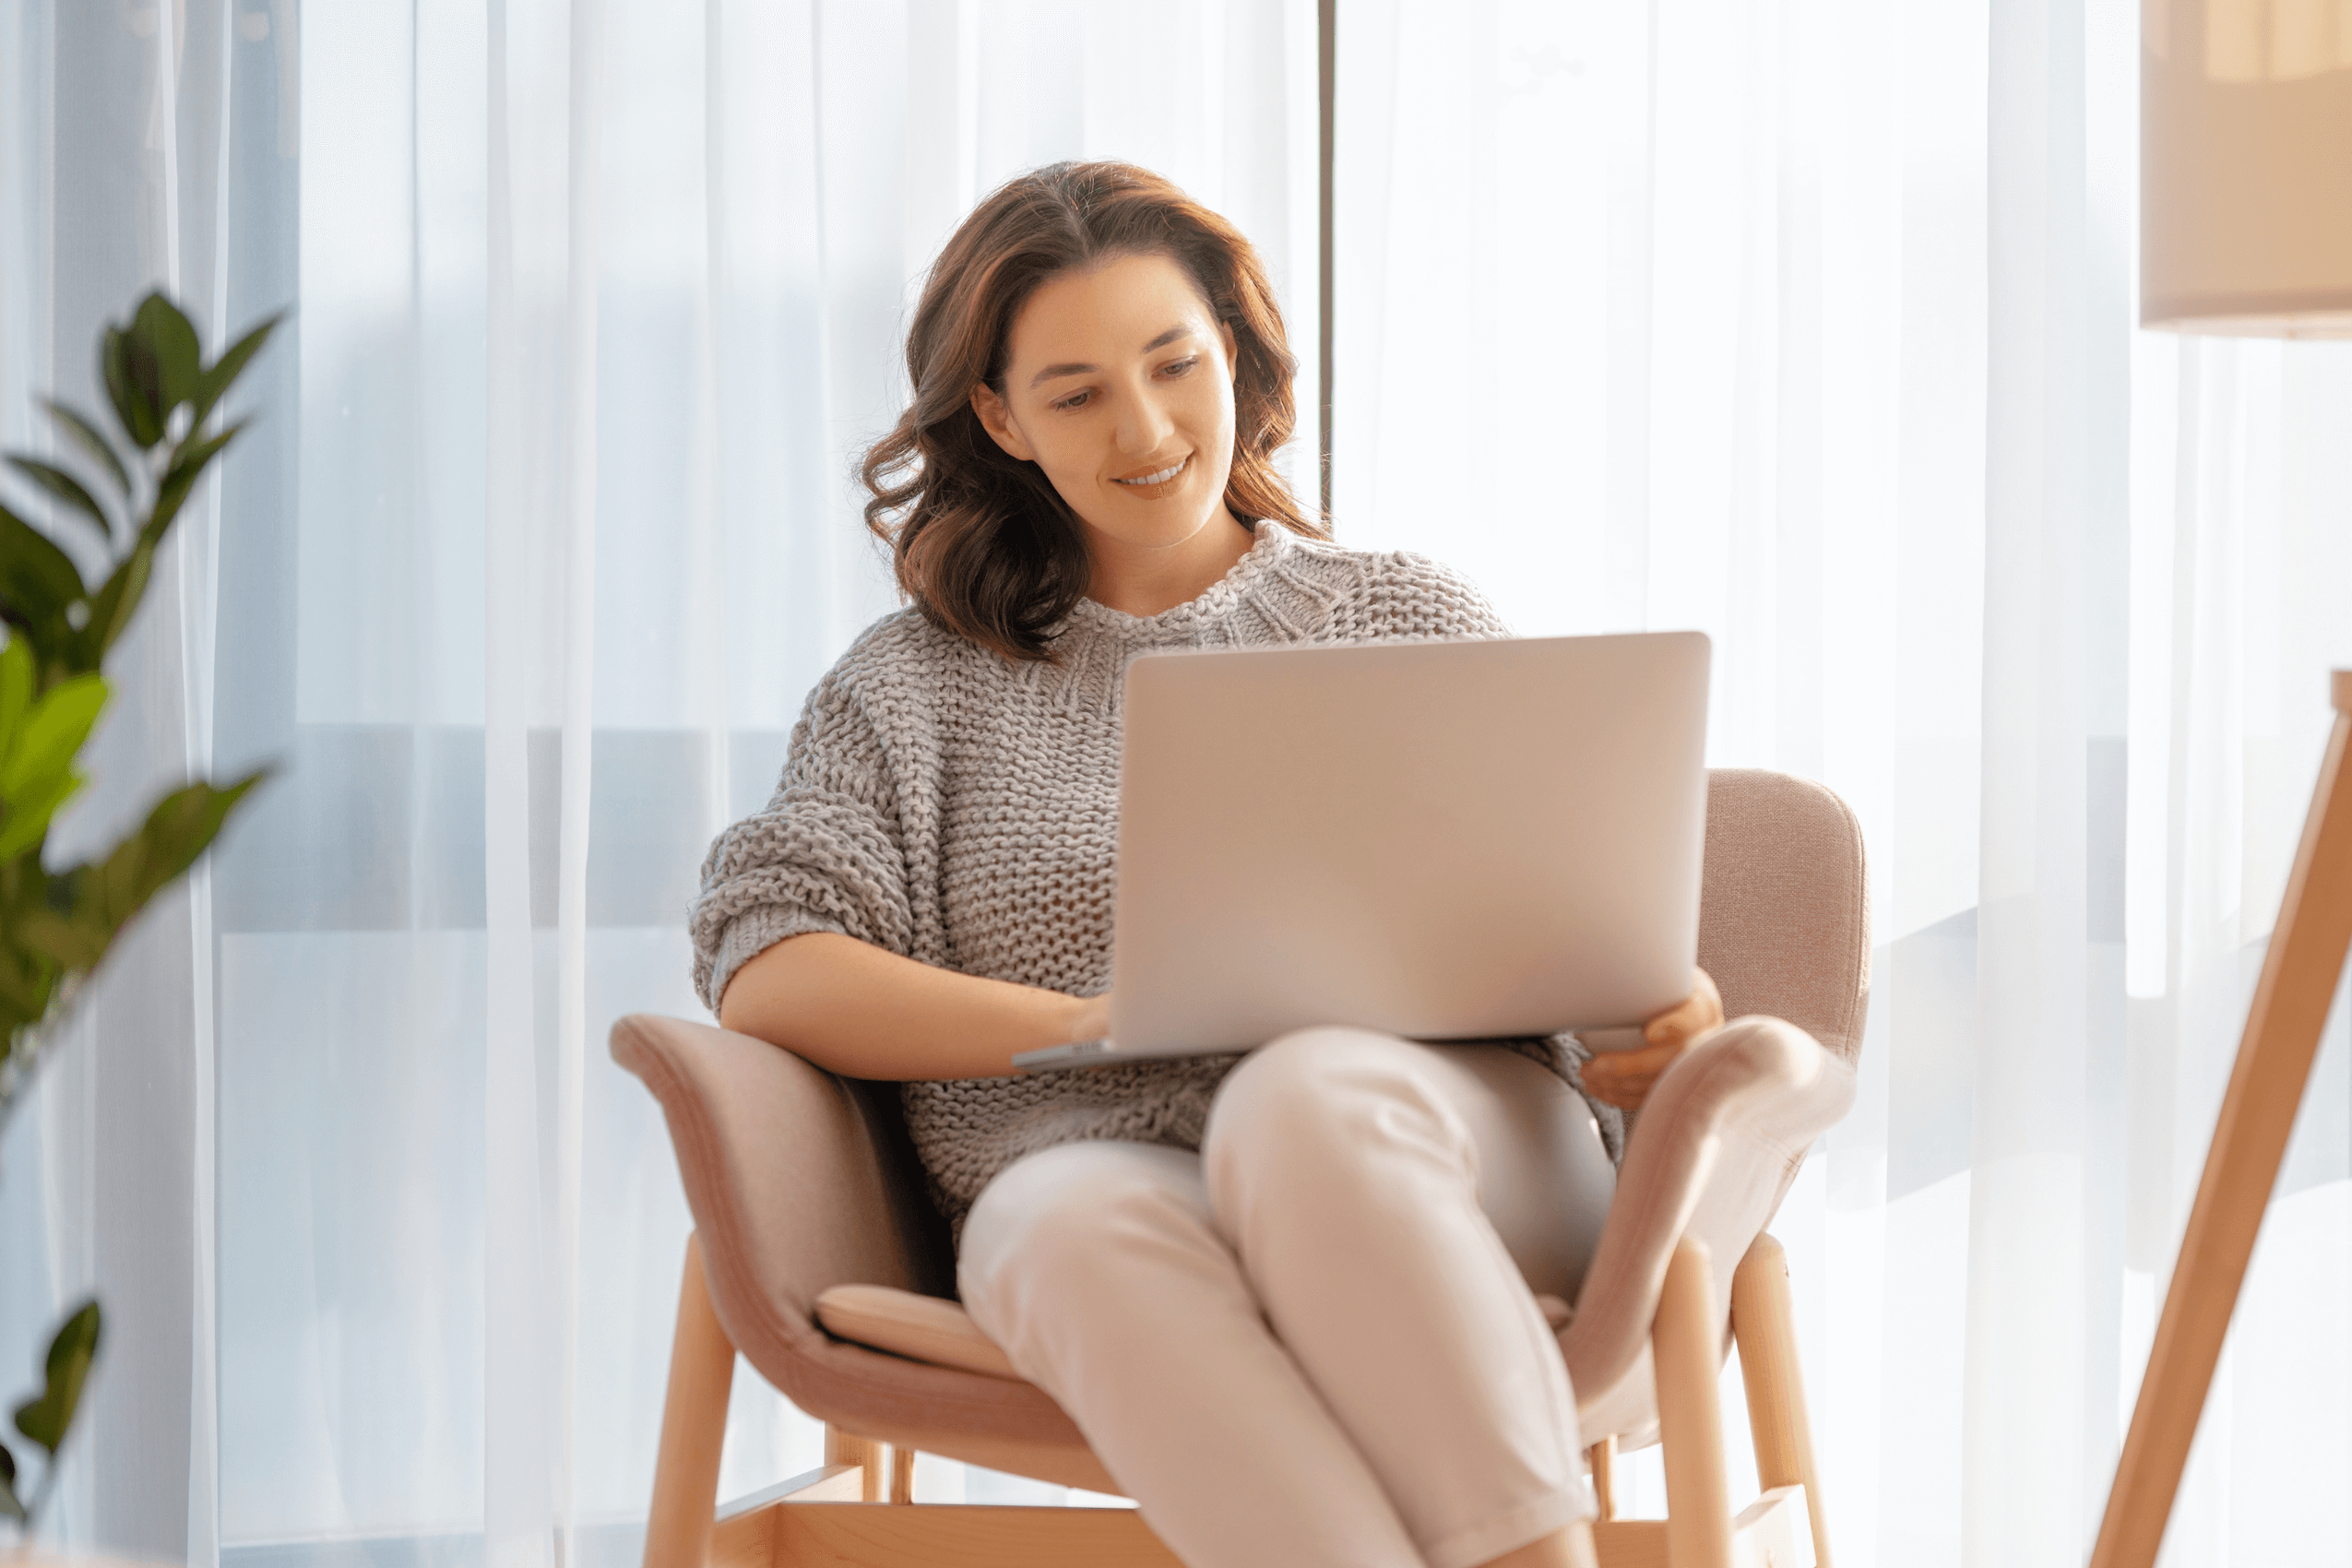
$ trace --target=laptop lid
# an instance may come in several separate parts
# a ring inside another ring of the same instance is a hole
[[[1301,1026],[1346,1023],[1425,1039],[1530,1035],[1637,1022],[1687,995],[1695,958],[1705,790],[1704,764],[1709,642],[1688,633],[1169,653],[1136,658],[1126,676],[1111,1039],[1118,1055],[1191,1054],[1252,1047]]]

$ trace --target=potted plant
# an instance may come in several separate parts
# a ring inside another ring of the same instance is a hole
[[[135,914],[191,866],[264,773],[254,773],[223,787],[201,780],[164,795],[133,833],[90,861],[53,869],[44,855],[52,818],[88,781],[76,765],[110,695],[101,666],[139,608],[158,552],[204,472],[244,426],[214,427],[225,392],[267,340],[278,318],[265,321],[208,363],[186,315],[159,292],[101,337],[99,361],[114,425],[111,435],[85,414],[50,399],[46,410],[87,462],[82,474],[21,453],[6,463],[92,531],[103,575],[87,581],[66,551],[0,504],[0,1135],[89,978]],[[43,1358],[41,1388],[12,1410],[13,1429],[0,1432],[0,1513],[25,1543],[54,1484],[59,1456],[101,1340],[101,1313],[93,1300],[68,1313]],[[37,1485],[29,1471],[35,1449],[42,1461]]]

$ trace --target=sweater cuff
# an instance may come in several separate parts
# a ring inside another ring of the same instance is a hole
[[[714,1016],[719,1014],[726,988],[740,967],[768,947],[789,937],[812,932],[848,934],[840,923],[794,905],[763,905],[744,911],[727,923],[717,946],[703,997]]]

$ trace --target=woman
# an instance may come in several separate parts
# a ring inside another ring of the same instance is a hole
[[[693,915],[697,984],[722,1021],[846,1075],[902,1081],[909,1123],[939,1203],[957,1229],[959,1289],[975,1322],[1068,1411],[1163,1539],[1194,1567],[1589,1562],[1591,1537],[1574,1404],[1538,1291],[1573,1300],[1608,1203],[1616,1123],[1681,1050],[1723,1017],[1711,982],[1649,1025],[1643,1048],[1586,1062],[1568,1040],[1429,1046],[1349,1029],[1310,1029],[1233,1057],[1014,1077],[1014,1052],[1101,1035],[1108,1015],[1122,670],[1144,649],[1505,634],[1474,588],[1426,559],[1337,549],[1270,466],[1292,431],[1291,359],[1264,270],[1238,231],[1137,168],[1057,164],[1009,183],[966,220],[932,270],[908,337],[912,406],[865,461],[868,525],[890,544],[909,608],[870,627],[811,694],[775,799],[716,842]],[[1232,811],[1313,811],[1313,802],[1261,801],[1234,780]]]

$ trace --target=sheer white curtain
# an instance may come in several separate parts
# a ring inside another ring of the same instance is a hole
[[[626,1557],[646,1492],[684,1215],[657,1117],[600,1047],[619,1011],[692,1012],[682,913],[707,836],[767,792],[802,691],[890,594],[855,524],[849,456],[894,411],[908,283],[968,203],[1005,173],[1061,156],[1129,156],[1231,214],[1268,255],[1311,374],[1315,246],[1314,6],[1291,0],[1111,6],[1078,0],[672,5],[0,0],[0,445],[42,447],[37,391],[92,402],[90,343],[143,288],[169,285],[219,334],[281,305],[297,313],[244,395],[259,416],[150,598],[75,837],[95,840],[169,778],[275,757],[285,774],[199,881],[146,921],[0,1152],[0,1370],[86,1288],[106,1298],[110,1341],[56,1526],[62,1538],[159,1557],[291,1567],[338,1551],[434,1563]],[[2322,671],[2352,661],[2352,357],[2343,348],[2176,342],[2131,328],[2136,8],[2129,0],[1659,0],[1645,5],[1348,0],[1338,16],[1336,502],[1344,540],[1418,547],[1470,571],[1526,632],[1700,624],[1717,638],[1714,755],[1825,778],[1860,811],[1873,854],[1879,950],[1862,1103],[1812,1165],[1778,1226],[1796,1255],[1839,1552],[1852,1563],[2078,1562],[2087,1547],[2326,719]],[[2346,1040],[2337,1017],[2264,1239],[2169,1550],[2178,1563],[2340,1563],[2352,1546]],[[814,1463],[813,1425],[742,1382],[726,1479],[736,1490]],[[1008,1498],[1011,1482],[937,1466],[925,1489]]]
[[[896,414],[909,285],[964,210],[1008,173],[1062,157],[1124,157],[1162,171],[1237,220],[1265,251],[1306,354],[1300,406],[1315,407],[1315,7],[1294,0],[1106,6],[1081,0],[725,0],[644,6],[557,0],[0,5],[0,441],[43,446],[33,395],[55,386],[88,402],[94,333],[148,285],[171,285],[215,334],[277,307],[295,312],[245,395],[260,421],[152,601],[93,804],[77,832],[187,769],[277,758],[284,772],[187,898],[150,921],[91,1010],[94,1044],[61,1054],[0,1169],[0,1367],[20,1364],[57,1306],[93,1283],[107,1299],[110,1336],[59,1536],[150,1557],[293,1565],[351,1550],[402,1562],[635,1561],[687,1217],[653,1104],[602,1052],[607,1024],[624,1010],[695,1014],[683,915],[707,838],[768,794],[802,695],[850,635],[896,601],[856,517],[853,454]],[[815,1427],[741,1378],[723,1484],[742,1491],[817,1463]],[[927,1463],[925,1492],[1038,1500],[1054,1490]]]
[[[1795,1256],[1835,1542],[1842,1563],[2075,1565],[2086,1555],[2329,719],[2324,672],[2352,657],[2352,346],[2199,343],[2134,331],[2138,7],[2128,0],[1722,0],[1568,6],[1517,0],[1369,0],[1341,9],[1337,43],[1335,502],[1344,539],[1420,548],[1472,571],[1524,632],[1702,626],[1716,639],[1712,760],[1821,777],[1860,813],[1872,859],[1877,952],[1860,1105],[1815,1158],[1776,1226]],[[2346,1023],[2337,1010],[2167,1547],[2175,1564],[2337,1564],[2352,1553],[2352,1232]]]

